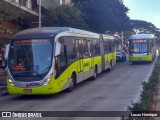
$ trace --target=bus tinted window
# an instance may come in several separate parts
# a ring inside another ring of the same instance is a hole
[[[100,43],[99,39],[95,39],[93,40],[92,40],[90,44],[91,44],[91,51],[92,55],[97,56],[101,55],[100,54]]]
[[[88,41],[87,40],[83,40],[83,57],[86,58],[90,56],[89,54],[89,50]]]
[[[134,43],[134,47],[133,51],[136,52],[147,52],[147,43]]]
[[[109,52],[112,52],[112,43],[113,42],[109,41]]]
[[[66,46],[67,53],[65,54],[67,54],[68,64],[71,64],[76,61],[77,57],[76,50],[76,45],[75,41],[73,37],[65,36],[60,39],[60,43],[65,44],[63,45],[67,45]]]
[[[104,44],[104,48],[105,54],[109,53],[109,45],[108,41],[105,41]]]

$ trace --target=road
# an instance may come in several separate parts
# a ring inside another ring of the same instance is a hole
[[[147,81],[152,71],[155,62],[147,64],[141,64],[131,65],[130,63],[126,62],[124,63],[119,63],[115,66],[111,72],[105,72],[101,73],[95,81],[88,80],[81,83],[77,86],[73,92],[69,93],[63,92],[55,95],[37,96],[28,96],[12,95],[4,96],[0,98],[0,111],[126,111],[128,106],[132,100],[136,102],[139,98],[140,92],[142,89],[141,81]],[[106,120],[118,120],[121,118],[92,118],[90,117],[86,118],[80,117],[78,118],[47,118],[50,120]],[[37,120],[42,120],[38,117]],[[14,118],[14,120],[17,120],[17,118]],[[46,118],[41,118],[44,119]]]

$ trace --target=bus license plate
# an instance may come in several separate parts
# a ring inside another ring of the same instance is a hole
[[[24,94],[25,93],[29,93],[32,92],[32,89],[23,89]]]

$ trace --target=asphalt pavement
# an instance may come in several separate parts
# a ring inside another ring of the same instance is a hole
[[[83,82],[78,85],[77,86],[74,91],[70,93],[64,92],[59,93],[54,95],[34,96],[9,95],[1,97],[0,98],[0,111],[126,111],[128,105],[131,105],[131,101],[137,102],[140,98],[140,93],[142,89],[142,85],[141,82],[143,81],[147,81],[152,72],[155,61],[154,62],[146,64],[139,64],[133,65],[127,62],[123,63],[119,63],[115,66],[111,72],[106,72],[106,71],[102,73],[98,76],[97,80],[93,81],[87,80]],[[96,117],[82,117],[74,118],[68,117],[66,118],[63,117],[59,118],[38,118],[36,119],[39,120],[43,119],[52,120],[98,120],[118,120],[121,118],[119,117],[110,117],[112,118],[106,117],[100,117],[102,118]],[[13,120],[17,120],[17,118],[13,118]],[[31,119],[35,119],[37,118],[28,118]]]

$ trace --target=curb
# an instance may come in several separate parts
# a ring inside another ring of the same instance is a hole
[[[156,110],[159,111],[160,109],[160,87],[159,87],[157,99]]]

